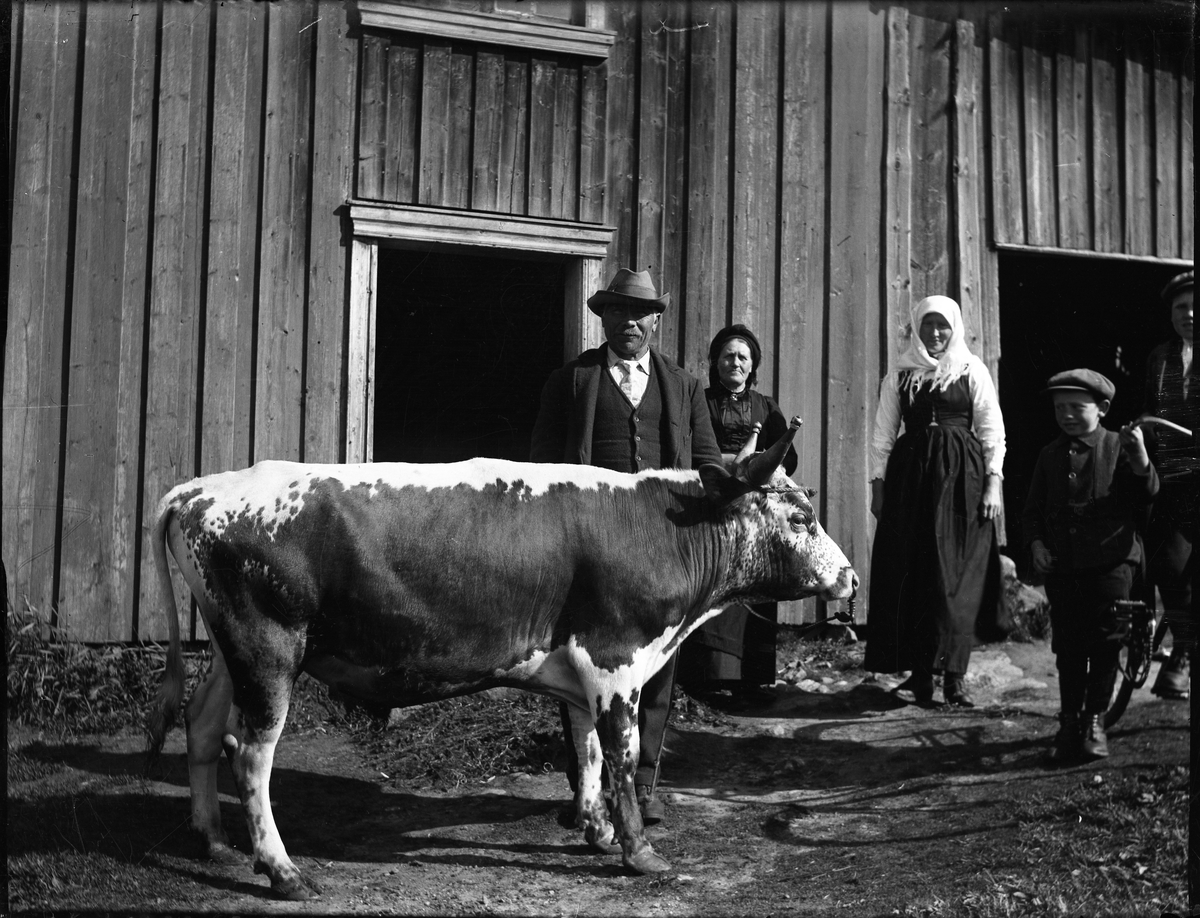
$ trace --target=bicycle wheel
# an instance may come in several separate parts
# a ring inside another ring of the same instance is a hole
[[[1143,609],[1133,611],[1129,634],[1123,642],[1119,657],[1118,685],[1105,717],[1105,729],[1109,728],[1115,724],[1125,711],[1134,691],[1144,685],[1148,675],[1154,651],[1162,642],[1166,632],[1166,617],[1155,625],[1153,612]]]

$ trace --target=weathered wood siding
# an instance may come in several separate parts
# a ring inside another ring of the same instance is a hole
[[[179,480],[272,457],[336,462],[370,398],[372,319],[350,292],[368,287],[373,247],[351,235],[346,202],[363,200],[577,221],[616,228],[602,278],[624,265],[650,269],[674,302],[659,327],[659,347],[704,378],[711,335],[732,320],[752,325],[764,345],[760,387],[802,418],[799,479],[818,489],[823,521],[867,579],[871,546],[866,459],[880,376],[904,344],[912,302],[944,292],[962,303],[970,344],[995,371],[1000,353],[997,244],[1190,260],[1193,248],[1192,60],[1186,24],[1138,20],[1140,6],[1112,4],[1100,24],[1047,19],[1036,5],[650,0],[589,7],[587,20],[617,34],[607,61],[357,26],[353,6],[333,1],[16,4],[13,11],[13,235],[4,375],[3,554],[14,598],[56,614],[71,636],[95,642],[166,635],[145,541],[159,496]]]
[[[271,457],[337,462],[344,444],[347,241],[342,210],[353,194],[354,106],[359,51],[342,2],[16,4],[14,9],[13,170],[14,241],[10,257],[9,330],[5,359],[3,485],[3,552],[13,599],[57,614],[57,623],[72,637],[91,642],[163,637],[167,627],[145,541],[159,497],[182,479]]]
[[[1015,19],[993,12],[988,30],[991,86],[990,138],[993,165],[994,242],[1176,259],[1193,259],[1194,192],[1191,126],[1194,68],[1190,21],[1183,15],[1153,23],[1113,19],[1110,4],[1106,16],[1085,12],[1067,19],[1057,5],[1047,4],[1048,13]]]

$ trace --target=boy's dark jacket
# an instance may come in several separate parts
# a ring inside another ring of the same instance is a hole
[[[1092,434],[1079,438],[1092,452],[1090,487],[1079,493],[1073,506],[1068,492],[1072,439],[1064,433],[1042,449],[1035,468],[1022,518],[1022,534],[1026,547],[1040,539],[1056,560],[1055,571],[1076,570],[1107,567],[1123,561],[1140,562],[1141,546],[1136,534],[1146,521],[1150,505],[1159,488],[1158,474],[1152,464],[1146,474],[1138,474],[1121,448],[1119,434],[1098,427]]]

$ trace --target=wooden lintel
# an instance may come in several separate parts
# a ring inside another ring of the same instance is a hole
[[[593,59],[607,59],[617,34],[610,30],[503,17],[499,15],[405,6],[386,0],[359,0],[357,5],[363,27],[393,31],[404,31],[451,39],[573,55]]]
[[[487,214],[477,212],[398,205],[384,205],[358,202],[350,207],[355,238],[404,241],[410,243],[443,244],[505,249],[546,254],[604,259],[615,228],[594,224],[582,224],[569,221]]]

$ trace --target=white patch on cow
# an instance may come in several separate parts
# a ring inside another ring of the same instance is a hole
[[[567,484],[583,490],[632,490],[641,479],[652,478],[682,483],[698,481],[698,473],[688,470],[653,470],[631,475],[595,467],[566,464],[525,463],[489,458],[480,458],[455,463],[435,464],[400,463],[312,464],[267,460],[246,469],[215,474],[180,485],[164,497],[160,510],[168,503],[178,503],[180,495],[201,488],[202,498],[214,501],[205,516],[205,529],[220,536],[231,522],[246,515],[258,519],[269,534],[296,515],[302,507],[304,496],[315,481],[334,481],[347,490],[366,487],[372,497],[383,489],[421,488],[427,490],[467,487],[479,492],[501,480],[508,488],[520,487],[519,498],[532,499],[548,493],[553,486]]]

